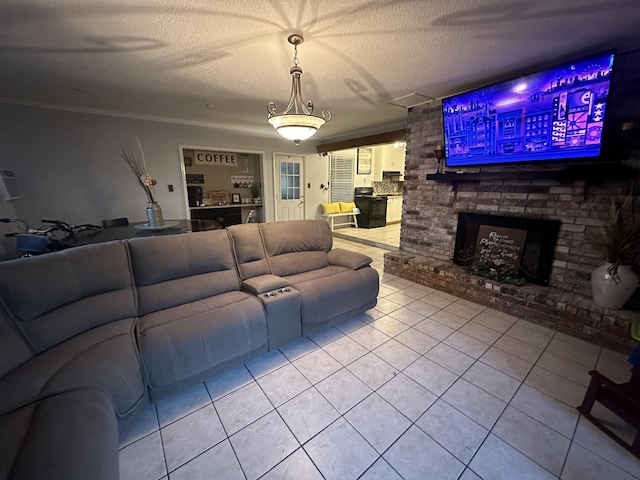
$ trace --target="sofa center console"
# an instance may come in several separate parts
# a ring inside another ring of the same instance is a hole
[[[299,317],[299,313],[301,304],[301,298],[300,293],[291,287],[284,287],[260,294],[259,298],[263,304],[267,315],[271,320],[269,324],[269,350],[274,350],[300,337],[301,335],[301,325]]]

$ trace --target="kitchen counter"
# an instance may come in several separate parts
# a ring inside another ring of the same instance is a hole
[[[259,220],[262,216],[259,212],[262,212],[262,204],[256,204],[252,203],[246,204],[239,203],[237,204],[232,204],[192,207],[190,207],[191,218],[212,219],[221,223],[223,227],[239,224],[247,222],[247,218],[251,212],[252,217]]]
[[[217,209],[232,208],[257,207],[262,207],[262,204],[248,203],[242,204],[244,203],[238,203],[236,204],[232,204],[216,205],[208,206],[188,207],[192,210],[200,210]]]
[[[402,218],[403,197],[400,193],[400,195],[387,195],[387,213],[386,218],[387,224],[400,222]]]

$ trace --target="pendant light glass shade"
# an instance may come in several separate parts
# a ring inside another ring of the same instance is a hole
[[[283,114],[269,118],[268,122],[273,125],[277,132],[285,138],[294,141],[302,141],[312,137],[321,126],[326,123],[324,119],[319,117],[301,114]]]
[[[287,107],[282,114],[276,114],[277,105],[271,101],[268,106],[268,121],[276,130],[280,135],[289,140],[293,140],[296,144],[313,136],[322,125],[331,119],[331,112],[324,110],[321,117],[312,115],[314,104],[310,101],[305,105],[302,99],[300,80],[302,69],[298,66],[297,51],[297,46],[305,40],[301,35],[294,34],[288,37],[288,42],[294,45],[294,54],[293,65],[290,70],[292,78],[292,83],[291,96]]]

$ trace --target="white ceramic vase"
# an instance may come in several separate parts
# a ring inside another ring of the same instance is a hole
[[[633,271],[630,266],[623,265],[619,265],[615,275],[610,274],[609,270],[612,264],[607,263],[593,270],[591,278],[593,302],[597,305],[605,308],[614,309],[621,309],[633,294],[638,286],[639,282],[638,276]]]

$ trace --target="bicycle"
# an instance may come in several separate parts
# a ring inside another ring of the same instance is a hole
[[[23,227],[25,233],[11,233],[5,234],[6,237],[16,237],[16,250],[20,258],[30,257],[64,249],[70,246],[66,243],[82,232],[95,233],[103,229],[99,226],[91,224],[74,225],[58,220],[40,220],[44,223],[50,224],[33,229],[28,227],[28,224],[24,220],[2,218],[0,222],[9,223],[13,222]]]

